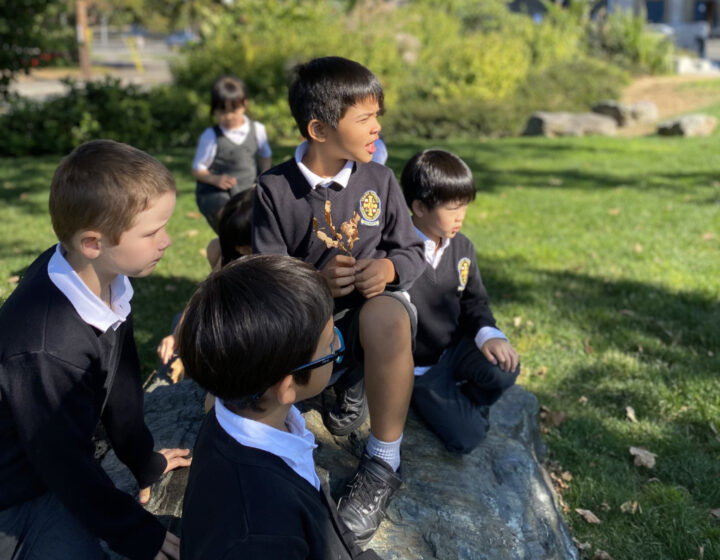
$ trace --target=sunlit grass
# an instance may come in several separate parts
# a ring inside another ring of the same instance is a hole
[[[720,505],[720,435],[720,350],[720,139],[645,138],[521,139],[443,143],[466,160],[474,171],[480,194],[469,210],[464,229],[476,246],[480,266],[499,324],[522,354],[523,372],[519,382],[536,394],[545,407],[567,412],[567,420],[544,436],[552,457],[574,476],[563,496],[569,508],[567,518],[577,538],[609,552],[616,559],[697,559],[702,545],[705,558],[720,558],[720,521],[708,513]],[[155,369],[154,347],[208,268],[201,251],[212,236],[202,217],[197,217],[189,168],[192,150],[180,150],[159,156],[175,172],[179,188],[178,207],[169,227],[174,243],[152,277],[135,282],[137,294],[134,304],[138,342],[145,371]],[[0,300],[8,296],[14,285],[7,280],[20,274],[36,254],[54,242],[47,214],[47,189],[58,157],[0,160]],[[391,165],[398,173],[406,160],[425,143],[389,143]],[[643,446],[658,456],[653,471],[634,466],[628,447]],[[574,512],[575,508],[591,509],[603,523],[590,526]],[[634,515],[620,512],[620,505],[631,499],[641,506]],[[289,146],[275,149],[276,162],[293,152]],[[638,423],[626,419],[626,406],[634,408]]]

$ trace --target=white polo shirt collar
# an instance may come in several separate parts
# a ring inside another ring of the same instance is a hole
[[[246,418],[233,413],[225,407],[220,399],[216,398],[215,403],[215,413],[217,421],[227,434],[240,444],[270,453],[282,459],[293,471],[319,490],[320,482],[316,472],[313,457],[313,451],[316,447],[314,435],[306,429],[304,418],[295,406],[291,406],[286,422],[289,432],[282,431],[257,421]]]
[[[295,161],[302,174],[313,190],[319,187],[327,187],[333,183],[339,184],[342,188],[346,188],[353,170],[354,162],[349,159],[343,168],[332,178],[322,177],[312,172],[302,161],[302,159],[306,153],[308,148],[308,142],[304,140],[297,148],[295,152]]]
[[[55,252],[51,257],[48,264],[48,275],[51,281],[70,302],[83,321],[105,333],[110,328],[116,330],[127,318],[131,309],[130,302],[134,292],[132,287],[127,277],[123,275],[118,275],[111,284],[111,309],[97,296],[91,291],[63,256],[60,243],[57,244]]]
[[[436,269],[440,262],[443,254],[449,245],[450,243],[450,238],[444,238],[441,243],[440,247],[438,249],[435,242],[432,240],[416,227],[415,229],[418,235],[424,243],[425,257],[426,262]]]

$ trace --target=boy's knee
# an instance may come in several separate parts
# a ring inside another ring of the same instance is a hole
[[[365,303],[360,312],[359,322],[361,339],[367,341],[372,339],[386,341],[405,341],[410,342],[411,334],[409,312],[402,303],[392,297],[380,295],[370,299]]]

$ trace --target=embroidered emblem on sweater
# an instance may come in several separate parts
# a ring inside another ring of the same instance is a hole
[[[458,291],[463,291],[467,285],[470,269],[471,262],[469,258],[463,256],[458,262],[457,268],[459,276],[459,282]]]
[[[366,191],[361,198],[359,204],[360,213],[362,217],[361,223],[368,226],[375,226],[379,225],[379,220],[381,212],[381,201],[378,195],[375,191]]]

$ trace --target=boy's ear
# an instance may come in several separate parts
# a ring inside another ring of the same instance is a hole
[[[92,260],[98,257],[102,249],[102,245],[103,241],[101,233],[93,230],[81,230],[74,235],[72,242],[73,249],[79,252],[86,258]]]
[[[308,124],[307,129],[308,139],[319,142],[325,142],[327,138],[328,130],[327,124],[317,119],[312,119]]]
[[[293,404],[296,400],[297,397],[295,381],[292,375],[288,374],[274,385],[271,388],[275,394],[277,400],[279,404]]]
[[[421,201],[416,199],[412,201],[411,206],[412,213],[416,216],[422,218],[428,211],[427,207]]]

